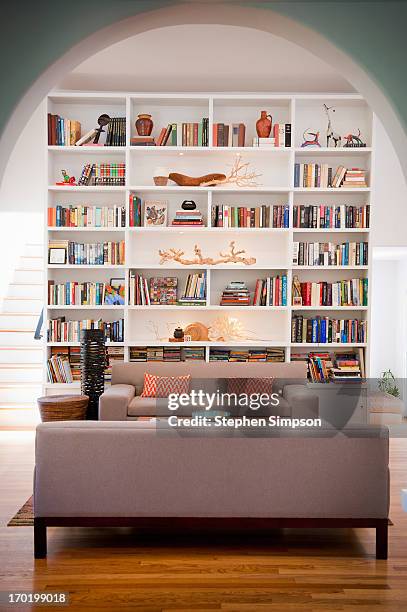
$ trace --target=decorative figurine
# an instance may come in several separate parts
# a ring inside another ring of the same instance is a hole
[[[271,132],[272,124],[272,116],[265,111],[261,111],[261,116],[256,122],[256,131],[259,138],[269,138]]]
[[[196,245],[194,247],[194,252],[195,256],[191,259],[187,259],[182,256],[186,253],[180,249],[172,248],[168,250],[163,250],[159,249],[158,253],[160,257],[160,266],[167,262],[175,262],[182,265],[215,265],[231,263],[238,263],[250,266],[256,264],[256,258],[244,256],[246,252],[244,249],[238,250],[235,249],[235,241],[231,241],[229,245],[229,253],[224,253],[220,252],[218,259],[203,256],[201,248]]]
[[[315,132],[312,132],[307,129],[303,133],[303,139],[304,141],[301,146],[302,148],[307,147],[314,146],[321,147],[320,143],[319,142],[319,137],[320,133],[319,131]],[[306,135],[312,136],[315,138],[311,139],[311,138],[307,139]]]
[[[139,114],[135,124],[136,129],[139,136],[150,136],[152,132],[153,128],[153,122],[150,114]]]
[[[75,176],[70,177],[66,172],[66,170],[61,170],[62,175],[64,180],[60,182],[56,182],[56,185],[71,186],[76,186]]]
[[[183,341],[184,337],[184,332],[182,328],[181,327],[177,327],[174,331],[173,335],[175,339],[179,341]]]
[[[346,140],[346,143],[342,146],[349,148],[361,148],[366,147],[366,143],[363,142],[360,137],[361,133],[359,128],[358,131],[358,135],[355,135],[350,133],[344,136],[344,140]]]
[[[182,209],[185,210],[195,210],[196,208],[196,204],[194,201],[190,200],[184,200],[181,206]]]
[[[328,124],[326,134],[326,146],[328,147],[332,146],[330,144],[331,139],[334,143],[334,147],[341,147],[341,137],[338,133],[334,131],[332,127],[332,123],[329,111],[336,112],[334,107],[329,107],[325,104],[323,104],[324,109],[328,120]]]
[[[211,186],[215,186],[219,184],[234,184],[238,187],[254,187],[258,185],[256,179],[262,175],[260,174],[249,170],[249,162],[243,163],[241,155],[236,155],[236,159],[232,166],[230,173],[227,175],[219,173],[212,173],[197,177],[193,177],[178,173],[169,173],[169,179],[180,186],[200,186],[204,187]]]
[[[298,276],[294,276],[292,282],[292,304],[295,306],[300,306],[302,305],[302,301],[301,286]]]
[[[99,116],[98,121],[99,128],[96,128],[95,132],[96,132],[93,142],[94,145],[98,145],[101,133],[106,131],[102,128],[109,124],[111,120],[110,116],[106,114],[103,114]]]

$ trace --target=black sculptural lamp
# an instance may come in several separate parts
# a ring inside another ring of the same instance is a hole
[[[81,393],[88,396],[89,400],[87,414],[87,419],[98,420],[98,409],[99,399],[104,391],[104,373],[106,362],[105,338],[103,330],[94,329],[92,330],[83,330],[81,334]]]

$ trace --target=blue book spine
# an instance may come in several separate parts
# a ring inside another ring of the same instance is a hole
[[[299,187],[300,173],[300,165],[299,163],[295,163],[294,168],[294,187]]]
[[[282,306],[286,306],[287,304],[287,277],[286,275],[282,275]]]
[[[318,320],[316,319],[312,319],[312,338],[311,340],[313,343],[317,343],[318,341]]]
[[[320,338],[320,342],[325,343],[327,342],[327,328],[326,321],[325,319],[321,319],[321,325]]]
[[[283,225],[285,229],[289,227],[289,207],[287,204],[284,209]]]

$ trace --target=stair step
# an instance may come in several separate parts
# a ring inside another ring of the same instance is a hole
[[[6,317],[4,318],[11,317],[34,317],[38,318],[38,314],[35,312],[8,312],[3,311],[5,312],[0,312],[0,317]]]
[[[43,350],[42,346],[37,348],[35,347],[29,348],[23,346],[21,351],[20,347],[8,347],[8,349],[0,349],[0,366],[4,364],[17,365],[24,364],[28,362],[28,361],[33,364],[42,364],[43,360]]]
[[[35,282],[29,283],[11,282],[8,287],[8,293],[7,297],[24,297],[28,299],[39,298],[44,299],[44,284]]]
[[[35,313],[39,316],[43,305],[43,298],[37,298],[13,297],[7,297],[3,299],[3,306],[4,311],[15,314],[28,312]]]
[[[36,407],[37,405],[35,401],[35,403],[31,402],[1,402],[0,405],[0,410],[8,410],[12,409],[14,410],[18,410],[20,409],[25,410]]]
[[[15,410],[17,409],[0,410],[0,429],[2,430],[6,429],[11,430],[23,430],[35,428],[41,421],[39,411],[37,406],[31,406],[33,407]]]
[[[9,368],[4,369],[0,367],[0,387],[3,385],[10,385],[15,384],[19,386],[34,385],[42,385],[43,380],[41,363],[37,367],[27,366],[23,368],[19,367]]]
[[[41,340],[34,338],[34,331],[21,331],[21,332],[9,330],[0,330],[0,342],[3,347],[19,347],[23,346],[33,348],[39,344],[41,347]]]
[[[13,281],[18,283],[25,282],[32,284],[37,283],[44,284],[44,274],[43,270],[32,269],[32,270],[20,268],[14,271],[13,276]]]
[[[31,383],[28,385],[23,385],[19,383],[8,384],[0,383],[0,405],[11,402],[16,403],[26,403],[35,404],[38,397],[42,395],[42,385]]]
[[[20,370],[29,369],[42,370],[42,366],[41,363],[29,363],[23,362],[18,364],[10,363],[0,363],[0,370],[9,370],[22,369]]]

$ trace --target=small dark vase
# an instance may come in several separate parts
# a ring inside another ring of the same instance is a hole
[[[174,330],[174,334],[173,335],[175,339],[177,339],[182,340],[184,337],[184,333],[183,329],[178,327]]]
[[[151,115],[147,114],[139,114],[137,119],[135,123],[136,129],[139,136],[150,136],[152,132],[153,128],[153,122],[151,118]]]
[[[195,210],[196,208],[196,204],[194,201],[190,200],[186,200],[182,202],[181,208],[184,210]]]
[[[266,113],[268,111],[261,111],[261,117],[257,120],[256,125],[256,131],[259,138],[267,138],[270,136],[272,125],[272,116]]]

